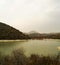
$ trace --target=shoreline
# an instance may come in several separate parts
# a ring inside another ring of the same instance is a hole
[[[0,40],[0,42],[21,42],[31,40],[60,40],[58,39],[23,39],[11,40],[6,40],[2,39],[4,40]]]
[[[19,42],[28,41],[26,40],[0,40],[0,42],[17,42],[15,41]]]

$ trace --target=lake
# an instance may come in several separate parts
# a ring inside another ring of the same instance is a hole
[[[19,49],[23,50],[26,55],[29,56],[32,54],[45,55],[45,56],[48,55],[54,55],[58,53],[59,51],[60,53],[60,40],[56,39],[57,40],[51,39],[45,39],[43,40],[29,40],[15,41],[0,41],[0,51],[1,53],[6,55],[9,54],[14,50]]]

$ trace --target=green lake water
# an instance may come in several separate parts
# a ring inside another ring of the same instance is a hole
[[[58,53],[59,51],[60,53],[60,40],[55,40],[49,39],[51,40],[45,39],[43,40],[32,40],[18,41],[10,41],[12,42],[8,41],[5,42],[1,41],[0,44],[0,52],[3,54],[9,54],[14,50],[19,49],[24,50],[24,53],[28,56],[32,54],[45,55],[53,55]]]

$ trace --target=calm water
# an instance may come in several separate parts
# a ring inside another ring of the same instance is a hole
[[[10,54],[13,50],[17,49],[21,49],[25,51],[23,52],[28,56],[31,54],[36,54],[43,55],[41,54],[46,55],[52,55],[57,54],[60,50],[60,40],[51,40],[45,39],[43,40],[34,40],[20,41],[10,41],[12,42],[9,41],[5,42],[1,41],[0,44],[0,52],[2,52],[2,54]]]

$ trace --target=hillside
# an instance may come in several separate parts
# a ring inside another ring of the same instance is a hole
[[[24,34],[20,31],[6,24],[0,22],[0,40],[6,40],[4,39],[8,40],[12,39],[10,40],[19,39],[28,39],[29,37],[28,36]]]
[[[42,39],[42,35],[39,33],[35,31],[32,31],[28,33],[29,37],[33,39]]]
[[[49,39],[60,39],[60,33],[43,33],[35,32],[32,32],[28,33],[28,34],[31,39],[46,39],[44,38]]]

